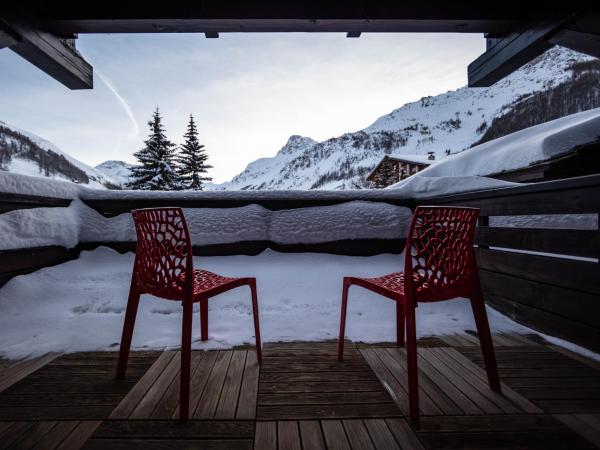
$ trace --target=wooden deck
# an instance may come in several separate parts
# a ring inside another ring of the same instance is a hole
[[[503,392],[501,396],[488,389],[476,336],[466,334],[422,339],[419,350],[421,426],[416,430],[406,419],[407,407],[405,351],[390,344],[366,345],[348,343],[345,362],[337,362],[335,342],[265,344],[263,365],[259,368],[252,348],[192,353],[191,421],[177,422],[180,352],[133,352],[126,381],[115,381],[116,352],[103,352],[51,355],[23,362],[0,361],[0,448],[70,449],[191,448],[216,449],[431,449],[462,448],[567,449],[600,447],[600,364],[521,335],[494,335]]]

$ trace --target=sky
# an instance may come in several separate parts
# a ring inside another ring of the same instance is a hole
[[[9,50],[0,50],[0,120],[43,137],[74,157],[92,166],[111,159],[135,163],[133,153],[141,148],[148,134],[148,121],[156,107],[160,108],[168,138],[178,144],[182,143],[189,115],[193,114],[197,122],[200,142],[206,146],[212,168],[209,174],[217,182],[227,181],[243,170],[249,162],[262,157],[274,156],[294,133],[320,141],[367,127],[379,117],[409,102],[459,88],[467,83],[467,65],[484,51],[483,35],[455,34],[363,34],[359,39],[347,39],[343,33],[325,34],[277,34],[221,34],[220,39],[207,39],[201,34],[105,35],[80,35],[76,46],[94,68],[94,90],[71,91]]]

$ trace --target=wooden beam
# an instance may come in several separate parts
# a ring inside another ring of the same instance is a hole
[[[53,34],[22,23],[10,22],[0,19],[3,24],[2,28],[11,30],[13,34],[19,37],[19,42],[11,44],[10,49],[42,70],[70,89],[91,89],[93,85],[93,75],[92,68],[76,50],[73,39],[63,39]]]
[[[488,41],[489,49],[468,66],[468,81],[469,87],[488,87],[511,73],[549,49],[554,45],[549,39],[560,30],[569,17],[555,21],[545,22],[525,30],[512,33],[502,38],[496,37]]]
[[[15,33],[9,28],[3,25],[3,24],[0,20],[0,49],[18,44],[20,39],[19,36]]]
[[[573,50],[588,54],[596,57],[600,57],[600,13],[589,13],[584,15],[551,38],[550,41],[554,44],[564,46]]]
[[[550,39],[552,43],[566,47],[576,51],[600,58],[600,34],[584,33],[572,30],[566,29],[558,33],[554,38]]]

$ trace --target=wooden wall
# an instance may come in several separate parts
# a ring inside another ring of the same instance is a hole
[[[590,230],[502,227],[490,226],[490,218],[497,216],[519,216],[555,214],[593,214],[597,219],[600,208],[600,176],[596,175],[512,188],[495,190],[432,199],[429,203],[478,207],[481,211],[476,252],[482,285],[487,302],[516,321],[548,334],[569,340],[590,349],[600,352],[600,243],[600,232],[597,227]]]

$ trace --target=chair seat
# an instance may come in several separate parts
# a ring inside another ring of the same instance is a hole
[[[242,283],[249,279],[245,278],[237,278],[225,277],[207,270],[197,269],[193,269],[194,285],[194,297],[216,290],[221,287],[227,286],[233,284]]]
[[[395,272],[380,277],[370,278],[361,278],[359,279],[365,282],[377,286],[392,293],[403,295],[404,293],[404,272]]]

